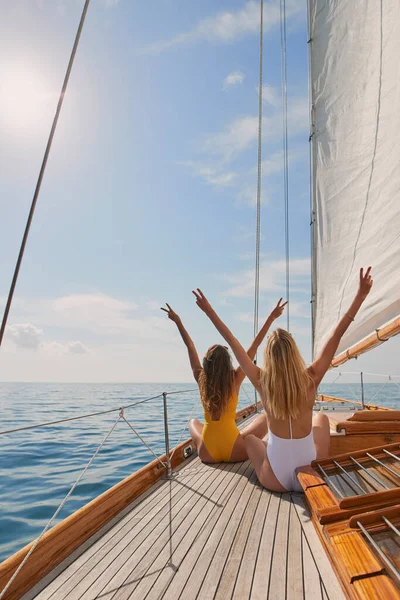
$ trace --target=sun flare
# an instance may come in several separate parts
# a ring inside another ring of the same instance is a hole
[[[7,65],[7,68],[0,69],[0,120],[4,128],[16,134],[21,132],[31,134],[39,129],[48,116],[51,106],[54,102],[54,94],[45,78],[37,71],[28,67]]]

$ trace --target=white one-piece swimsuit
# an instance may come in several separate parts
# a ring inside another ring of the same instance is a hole
[[[298,439],[292,438],[292,424],[291,419],[289,416],[290,438],[282,438],[275,435],[269,430],[266,453],[272,469],[276,477],[282,486],[288,491],[303,491],[296,475],[296,468],[310,464],[316,457],[316,452],[312,428],[309,435],[303,438]]]

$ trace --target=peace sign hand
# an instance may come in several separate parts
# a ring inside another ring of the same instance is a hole
[[[211,304],[209,302],[205,296],[199,288],[197,288],[197,291],[192,290],[192,292],[196,298],[196,302],[197,306],[207,314],[209,314],[212,310]]]
[[[373,284],[373,280],[370,274],[371,272],[371,266],[369,266],[364,276],[363,268],[360,269],[359,284],[358,294],[361,298],[365,299],[369,293],[371,289]]]
[[[280,298],[277,304],[273,310],[272,311],[270,316],[274,319],[274,320],[278,318],[283,314],[284,308],[288,303],[288,301],[287,301],[282,304],[281,303],[283,299],[284,298]]]
[[[166,303],[167,309],[161,307],[161,311],[162,310],[167,313],[169,319],[176,323],[179,323],[181,320],[178,314],[172,309],[168,303]]]

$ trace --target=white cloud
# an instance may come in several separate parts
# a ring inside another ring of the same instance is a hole
[[[138,307],[135,303],[121,300],[102,294],[76,294],[56,299],[53,303],[53,310],[60,325],[72,325],[76,327],[83,327],[92,331],[101,331],[111,333],[123,330],[131,320],[132,313],[136,311]]]
[[[153,301],[148,301],[150,302],[146,302],[146,306],[148,309],[152,311],[157,311],[161,309],[162,303],[155,302]]]
[[[277,294],[284,294],[285,287],[286,262],[282,258],[281,260],[263,260],[260,265],[260,291],[274,292]],[[254,295],[254,269],[247,269],[242,271],[238,271],[233,275],[225,275],[224,278],[231,286],[226,290],[225,295],[229,297],[245,297]],[[290,260],[290,282],[292,293],[298,292],[307,293],[309,292],[308,284],[310,276],[310,258],[299,258]]]
[[[218,165],[211,167],[195,161],[188,161],[180,163],[184,166],[191,168],[194,175],[203,179],[205,183],[218,187],[222,187],[231,186],[235,181],[237,174],[232,171],[225,171],[222,165],[218,167]]]
[[[279,94],[277,89],[272,86],[266,84],[262,86],[263,96],[263,102],[269,104],[274,107],[278,107],[280,104],[280,99]]]
[[[7,330],[8,334],[16,345],[16,346],[21,348],[37,350],[40,344],[42,334],[42,330],[31,324],[27,323],[25,324],[15,324],[8,327]]]
[[[203,151],[219,155],[228,162],[244,151],[248,149],[257,138],[258,128],[258,116],[246,116],[237,118],[227,125],[224,130],[208,137],[203,147]]]
[[[177,339],[176,332],[163,315],[157,316],[148,314],[149,310],[155,311],[155,302],[151,307],[144,305],[141,310],[135,302],[118,299],[98,292],[88,294],[73,294],[55,299],[47,298],[33,299],[15,298],[13,309],[14,313],[20,321],[35,322],[41,327],[56,328],[64,332],[63,337],[68,339],[70,332],[74,330],[74,335],[87,335],[111,339],[127,339],[156,340],[173,342]]]
[[[239,85],[243,83],[245,77],[244,73],[240,72],[233,72],[229,74],[228,74],[226,78],[224,80],[223,85],[224,89],[227,89],[236,85]]]
[[[213,16],[204,19],[187,32],[181,33],[170,39],[156,42],[143,49],[144,53],[158,53],[182,45],[204,41],[211,42],[229,43],[244,36],[259,33],[260,11],[259,3],[254,0],[248,0],[241,9],[220,12]],[[264,4],[264,32],[266,33],[278,25],[280,21],[280,12],[278,0],[274,0]],[[305,4],[300,0],[287,0],[286,11],[288,22],[305,11]]]
[[[68,352],[72,354],[88,354],[89,352],[88,348],[83,344],[79,341],[75,341],[73,342],[69,342],[66,347],[67,351]]]
[[[212,154],[219,155],[223,161],[230,162],[240,154],[252,147],[256,142],[258,134],[258,116],[252,116],[249,115],[236,118],[221,131],[209,136],[203,145],[203,151]],[[308,98],[304,97],[294,97],[288,99],[288,134],[290,139],[309,130],[309,109]],[[263,117],[263,142],[268,143],[280,141],[282,136],[282,122],[280,108],[269,115]]]

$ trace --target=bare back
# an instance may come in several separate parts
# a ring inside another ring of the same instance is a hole
[[[295,439],[300,439],[309,435],[312,428],[313,410],[315,399],[315,387],[313,382],[310,382],[306,407],[302,411],[299,417],[295,420],[292,419],[292,437]],[[267,408],[266,412],[268,423],[268,427],[275,436],[285,439],[291,439],[289,419],[276,419]],[[268,402],[264,401],[264,406],[268,406]]]

